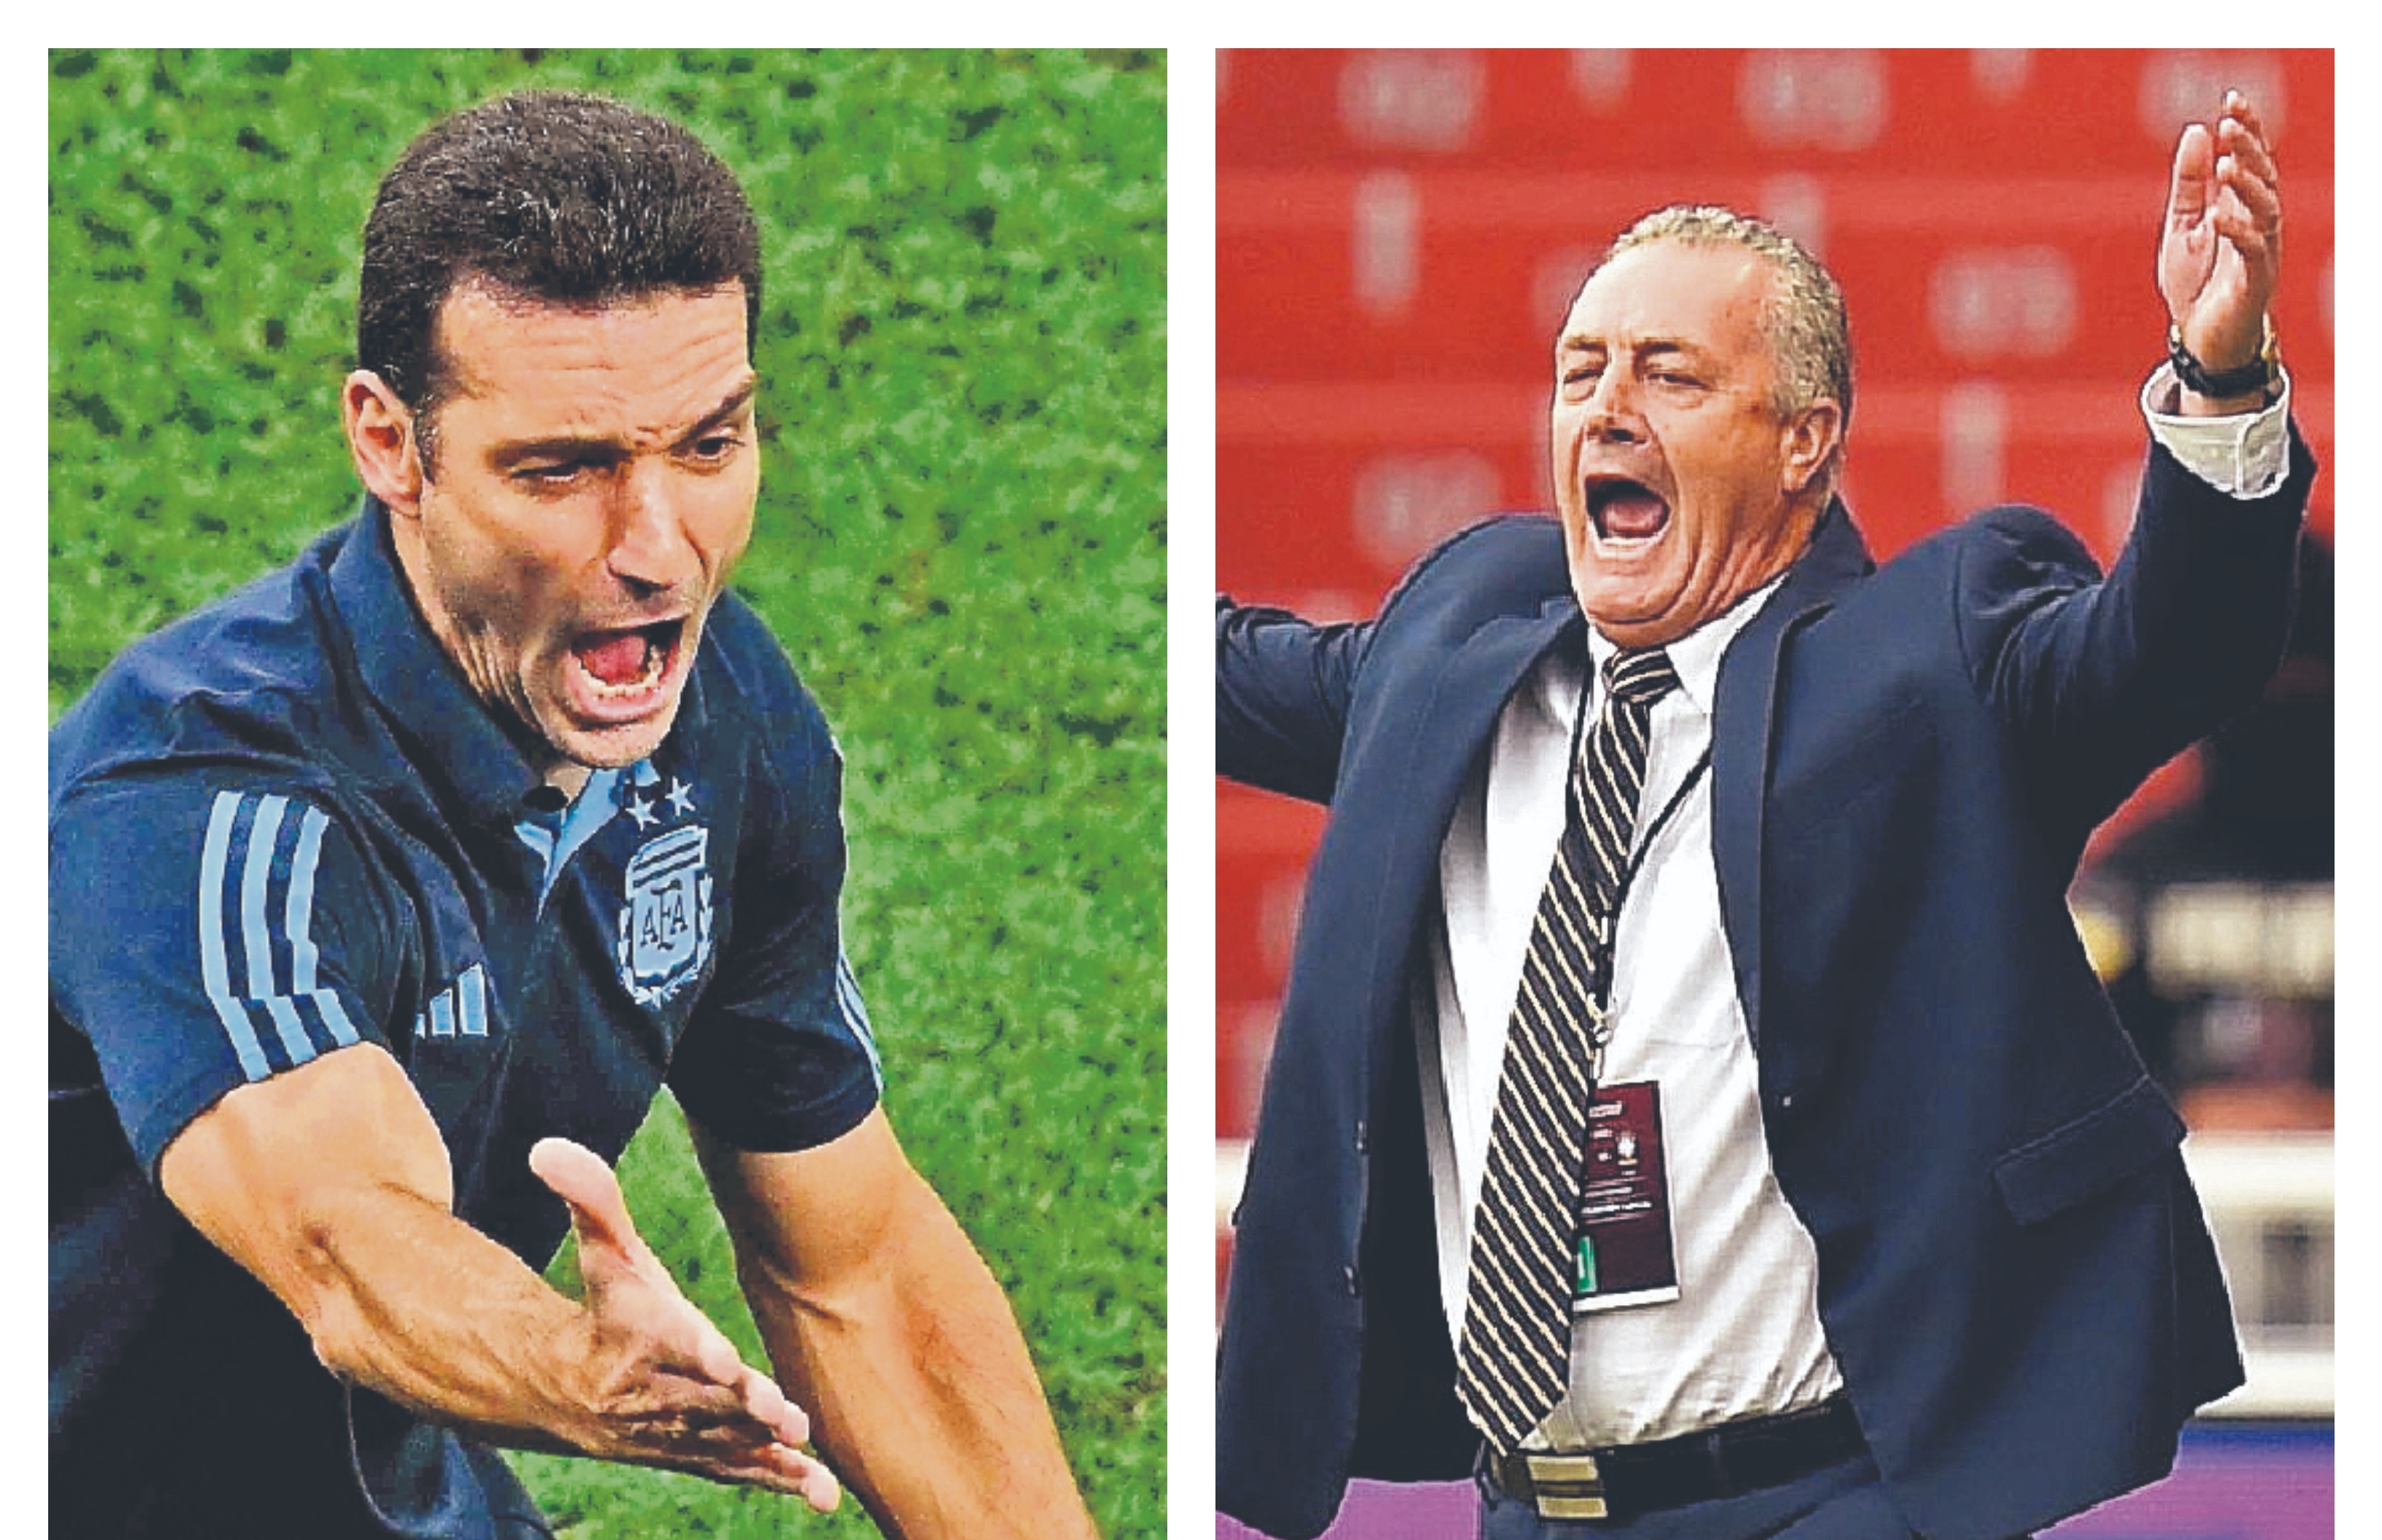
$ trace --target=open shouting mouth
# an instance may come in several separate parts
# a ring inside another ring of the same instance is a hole
[[[687,619],[684,616],[636,627],[594,629],[579,634],[570,647],[575,694],[585,715],[616,722],[642,715],[667,698],[669,687],[679,672]]]
[[[1584,506],[1590,523],[1601,542],[1643,542],[1658,536],[1668,525],[1671,510],[1664,499],[1641,483],[1623,477],[1591,476],[1583,481]]]

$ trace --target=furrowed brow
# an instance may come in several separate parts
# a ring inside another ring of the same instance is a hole
[[[1642,337],[1623,336],[1617,340],[1573,332],[1558,339],[1557,351],[1565,353],[1587,351],[1617,352],[1641,360],[1652,356],[1702,357],[1701,351],[1694,343],[1685,338],[1658,336]]]
[[[626,454],[626,446],[609,436],[564,434],[497,445],[488,451],[489,461],[500,470],[508,470],[528,461],[553,458],[583,458],[616,459]]]
[[[563,434],[502,444],[490,450],[490,459],[502,470],[531,460],[551,458],[589,457],[616,459],[630,454],[630,446],[611,435],[588,434]],[[703,416],[678,442],[686,443],[714,431],[742,412],[755,398],[758,380],[748,379]]]
[[[682,438],[681,442],[691,441],[717,430],[742,413],[754,401],[757,389],[757,379],[747,379],[694,425]]]
[[[1691,341],[1682,338],[1656,336],[1639,340],[1634,349],[1637,360],[1642,365],[1651,362],[1686,362],[1691,364],[1701,364],[1706,358],[1704,351]]]

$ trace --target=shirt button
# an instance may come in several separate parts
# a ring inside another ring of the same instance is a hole
[[[1792,1094],[1782,1094],[1777,1100],[1777,1105],[1782,1111],[1792,1110],[1795,1099]]]
[[[1355,1152],[1360,1155],[1367,1154],[1369,1147],[1369,1130],[1367,1120],[1359,1118],[1355,1123]]]
[[[1353,1297],[1359,1295],[1359,1278],[1357,1267],[1353,1264],[1344,1267],[1344,1277],[1348,1293]]]

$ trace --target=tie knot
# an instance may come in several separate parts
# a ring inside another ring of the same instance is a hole
[[[1607,688],[1615,700],[1628,703],[1650,706],[1680,683],[1666,653],[1659,648],[1617,651],[1606,663],[1604,670]]]

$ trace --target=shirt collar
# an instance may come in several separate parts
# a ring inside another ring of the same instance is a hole
[[[396,557],[386,506],[366,495],[353,533],[331,565],[331,593],[354,642],[358,672],[370,693],[397,725],[416,768],[435,776],[460,795],[475,818],[510,825],[522,816],[530,792],[543,783],[510,733],[473,691],[420,616]]]
[[[1722,663],[1729,644],[1784,582],[1784,573],[1742,597],[1725,612],[1664,646],[1679,684],[1680,692],[1706,717],[1713,714]],[[1590,660],[1600,678],[1606,662],[1620,647],[1590,626],[1588,635]]]

